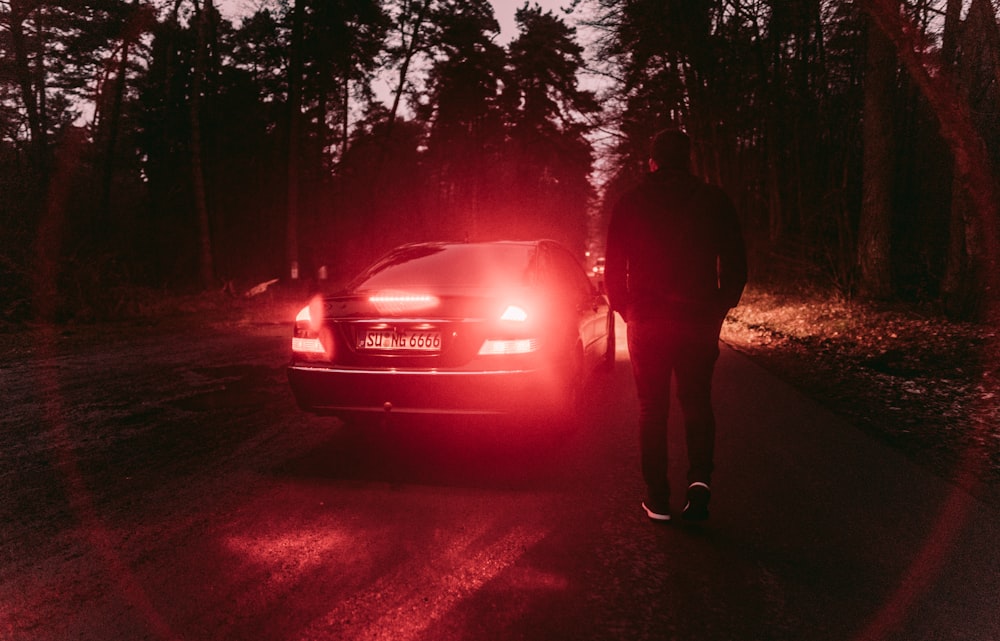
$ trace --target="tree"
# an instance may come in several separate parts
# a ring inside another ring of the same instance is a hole
[[[487,215],[494,208],[498,195],[491,187],[498,154],[503,143],[503,123],[499,103],[505,60],[504,50],[493,42],[493,36],[500,30],[488,0],[450,0],[436,7],[432,21],[438,27],[429,37],[429,46],[435,57],[429,73],[427,102],[418,105],[418,116],[429,123],[426,160],[432,180],[428,196],[442,218],[442,226],[449,236],[477,238],[497,233]]]
[[[388,119],[388,125],[385,129],[385,136],[391,136],[402,98],[407,85],[410,66],[417,55],[424,49],[426,22],[431,10],[432,0],[402,0],[398,9],[395,20],[398,32],[398,42],[387,49],[391,60],[398,61],[399,69],[397,82]]]
[[[11,72],[16,81],[26,117],[31,146],[31,156],[43,184],[47,183],[48,167],[48,121],[44,96],[47,89],[46,75],[44,30],[41,25],[40,14],[46,9],[42,2],[31,4],[21,0],[10,0],[8,9],[3,16],[9,35],[9,52],[12,56]],[[32,57],[36,64],[32,66]],[[31,30],[32,23],[35,28]]]
[[[353,96],[369,97],[373,66],[382,46],[387,20],[377,0],[295,0],[291,13],[291,58],[288,70],[288,143],[287,258],[293,278],[297,277],[299,259],[298,241],[300,222],[299,209],[303,188],[315,192],[333,174],[334,150],[340,150],[335,156],[344,157],[350,138],[350,115]]]
[[[950,237],[947,267],[943,285],[946,307],[954,316],[968,318],[982,315],[988,302],[981,295],[982,290],[1000,287],[996,276],[991,276],[997,269],[996,243],[997,225],[994,211],[992,221],[988,211],[976,212],[974,195],[969,193],[969,180],[961,166],[956,166],[953,174]],[[957,89],[963,103],[970,106],[970,116],[978,114],[972,125],[985,141],[1000,139],[1000,121],[992,107],[1000,97],[1000,40],[995,13],[989,2],[974,0],[962,29],[956,25],[958,9],[953,7],[948,13],[951,20],[946,26],[948,35],[958,32],[960,36],[951,38],[950,46],[942,53],[950,55],[956,68]],[[983,149],[987,157],[992,156],[989,168],[981,167],[977,171],[990,171],[1000,159],[1000,144],[994,143],[994,149]],[[992,296],[1000,301],[1000,293],[994,289]]]
[[[288,132],[287,157],[287,197],[286,258],[289,278],[295,280],[299,278],[299,244],[300,164],[302,125],[303,118],[302,103],[304,28],[305,0],[293,0],[290,52],[290,59],[288,70],[287,128]]]
[[[867,297],[877,299],[889,298],[892,292],[891,243],[890,239],[892,210],[891,186],[892,182],[892,94],[895,86],[896,68],[893,45],[874,21],[868,25],[868,34],[864,85],[865,95],[863,118],[864,163],[863,195],[859,229],[858,254],[861,293]]]
[[[192,0],[194,5],[196,28],[196,44],[190,94],[188,98],[191,120],[191,167],[194,191],[194,203],[197,214],[198,244],[198,263],[202,287],[206,290],[212,288],[215,283],[214,259],[212,248],[211,222],[205,187],[205,162],[202,141],[202,110],[203,92],[206,88],[206,77],[211,73],[209,48],[215,43],[209,42],[210,34],[214,34],[211,21],[216,18],[214,6],[212,0],[205,0],[203,5],[199,6],[197,0]]]
[[[155,19],[151,5],[141,5],[138,0],[133,1],[117,26],[118,44],[106,61],[104,74],[99,87],[94,119],[96,128],[102,130],[95,134],[95,139],[103,141],[104,149],[100,180],[101,194],[97,209],[97,228],[105,227],[112,218],[111,203],[118,149],[126,91],[129,81],[129,74],[132,53],[142,35],[148,31]]]
[[[984,303],[998,296],[998,244],[1000,240],[1000,198],[998,194],[996,173],[992,166],[987,145],[972,119],[968,102],[963,100],[956,86],[952,70],[942,66],[935,52],[928,52],[923,35],[912,22],[893,10],[892,4],[880,0],[869,4],[869,11],[881,30],[891,38],[898,54],[909,75],[934,113],[940,128],[940,133],[953,154],[956,179],[968,196],[976,214],[976,220],[984,231],[981,235],[985,269],[982,273],[985,284],[978,286],[974,300]],[[984,24],[991,30],[996,30],[996,17],[990,7]],[[976,305],[985,312],[986,305]]]
[[[388,20],[378,0],[302,0],[296,2],[296,11],[302,11],[302,28],[301,45],[303,80],[303,104],[307,127],[302,133],[313,140],[313,145],[324,158],[324,165],[328,173],[335,159],[343,155],[350,138],[352,102],[357,99],[363,103],[370,101],[373,71],[383,47]]]
[[[513,202],[505,211],[509,228],[526,235],[555,237],[573,248],[583,249],[586,229],[585,217],[591,192],[589,179],[592,163],[592,147],[586,136],[591,127],[587,119],[599,110],[594,94],[579,88],[577,75],[583,66],[582,48],[575,40],[575,31],[550,12],[543,12],[538,5],[532,7],[526,4],[515,13],[519,32],[508,48],[508,67],[503,95],[508,133],[504,162],[511,182],[505,190]]]

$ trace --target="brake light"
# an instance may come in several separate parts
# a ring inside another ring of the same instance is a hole
[[[514,322],[525,322],[528,318],[528,314],[522,307],[514,305],[509,305],[501,315],[500,320]]]
[[[510,325],[504,330],[500,330],[501,335],[511,333],[515,336],[485,340],[479,351],[479,355],[504,355],[525,354],[537,351],[538,347],[538,342],[536,338],[524,338],[523,334],[531,329],[527,322],[530,318],[527,311],[523,306],[511,304],[506,306],[499,318],[501,322],[515,324],[517,329]]]
[[[438,305],[439,299],[435,296],[427,294],[418,294],[402,292],[380,292],[369,297],[369,302],[373,304],[380,314],[386,314],[393,315],[428,309]]]

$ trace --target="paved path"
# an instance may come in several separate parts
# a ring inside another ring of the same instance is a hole
[[[643,533],[643,543],[630,550],[638,564],[645,545],[651,546],[644,572],[649,576],[663,575],[660,585],[678,611],[662,618],[673,622],[679,633],[661,638],[979,640],[1000,640],[1000,514],[819,406],[728,347],[721,355],[714,386],[719,427],[712,519],[705,527],[673,526]],[[673,442],[675,487],[683,487],[683,443]],[[635,637],[658,638],[655,627],[636,624]]]

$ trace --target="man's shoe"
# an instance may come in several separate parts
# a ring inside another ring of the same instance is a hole
[[[708,508],[711,492],[709,485],[702,482],[694,482],[689,487],[687,491],[687,503],[683,511],[682,516],[685,520],[694,521],[703,521],[707,519],[709,515]]]
[[[648,517],[652,520],[662,522],[667,522],[671,520],[671,516],[669,512],[669,505],[667,501],[658,501],[648,496],[642,505]]]

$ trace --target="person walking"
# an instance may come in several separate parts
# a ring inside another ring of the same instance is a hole
[[[681,517],[690,520],[707,520],[714,464],[715,420],[711,398],[711,386],[721,326],[728,311],[739,303],[747,278],[746,250],[734,203],[722,189],[706,183],[692,174],[690,137],[679,129],[661,130],[652,140],[646,179],[621,197],[612,211],[606,244],[605,284],[610,303],[627,324],[627,341],[639,403],[641,472],[648,490],[641,505],[649,518],[659,522],[671,520],[668,474],[668,420],[672,377],[676,379],[677,397],[682,411],[688,455],[686,504]]]

